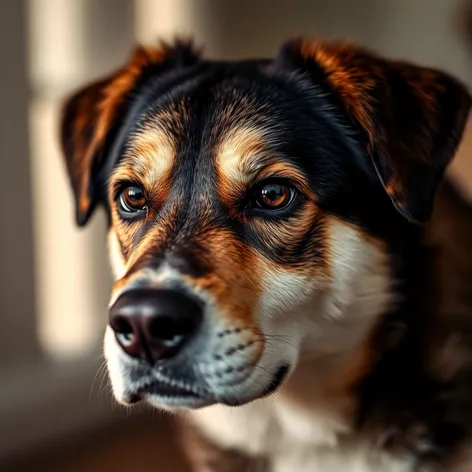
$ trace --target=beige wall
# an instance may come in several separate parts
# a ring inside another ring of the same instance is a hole
[[[137,0],[138,9],[137,22],[139,27],[138,38],[145,41],[152,41],[158,34],[171,35],[176,32],[193,35],[206,46],[208,54],[229,57],[269,55],[274,53],[281,42],[287,37],[304,33],[323,38],[352,38],[386,53],[404,57],[446,68],[464,78],[468,77],[469,65],[468,54],[457,30],[460,18],[459,13],[462,0],[225,0]]]
[[[12,359],[19,362],[37,354],[34,310],[35,306],[34,291],[33,239],[31,213],[31,183],[28,156],[28,142],[27,138],[29,90],[27,80],[26,53],[26,29],[23,20],[24,13],[21,2],[0,2],[0,18],[4,19],[0,28],[0,62],[3,66],[0,81],[0,368],[8,369]],[[14,43],[15,48],[6,46]]]

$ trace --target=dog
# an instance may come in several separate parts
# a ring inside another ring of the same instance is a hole
[[[472,210],[445,172],[461,141],[472,104],[467,87],[446,72],[382,56],[355,43],[296,38],[286,42],[273,59],[210,61],[190,41],[181,40],[136,49],[124,67],[76,92],[64,104],[60,132],[63,152],[76,203],[77,225],[85,225],[98,205],[108,214],[110,256],[116,281],[111,294],[104,349],[114,395],[125,406],[141,401],[180,414],[195,471],[405,472],[472,471],[472,399],[471,350]]]

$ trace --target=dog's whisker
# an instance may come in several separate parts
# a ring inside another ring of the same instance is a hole
[[[106,365],[106,360],[103,360],[103,361],[97,370],[97,371],[91,383],[91,385],[89,393],[89,401],[90,403],[92,399],[92,395],[95,383],[98,377],[102,376],[102,380],[105,374],[107,366]],[[101,384],[99,389],[100,391],[101,386]]]

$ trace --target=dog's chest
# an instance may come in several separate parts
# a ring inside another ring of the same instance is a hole
[[[212,442],[221,447],[238,449],[250,455],[267,457],[271,464],[270,472],[362,472],[415,472],[417,464],[413,456],[394,457],[373,447],[371,443],[348,433],[346,425],[329,408],[315,412],[303,410],[291,405],[269,399],[235,409],[217,406],[193,413],[193,419]]]

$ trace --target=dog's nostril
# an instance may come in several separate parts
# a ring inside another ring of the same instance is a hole
[[[152,320],[149,327],[150,334],[154,339],[159,339],[168,347],[172,347],[176,346],[181,343],[185,335],[186,334],[182,328],[181,324],[177,322],[173,319],[167,316],[163,316],[162,318],[157,318]]]
[[[111,326],[115,332],[117,337],[119,337],[120,341],[127,344],[131,344],[134,340],[135,336],[133,328],[131,324],[126,317],[122,316],[117,316],[112,319]]]

